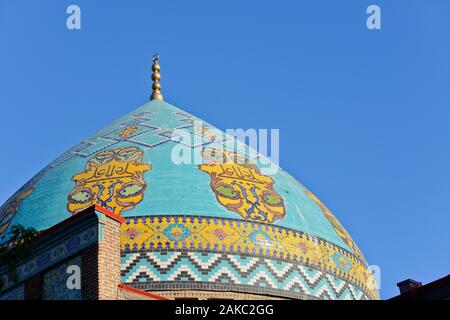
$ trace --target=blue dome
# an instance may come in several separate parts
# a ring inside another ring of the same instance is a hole
[[[99,205],[127,219],[121,229],[122,245],[122,281],[145,290],[206,290],[233,291],[305,299],[379,299],[364,257],[350,236],[330,211],[307,189],[294,178],[280,168],[275,174],[269,174],[262,162],[263,158],[241,143],[204,122],[199,127],[195,117],[163,101],[152,100],[71,149],[47,166],[12,196],[0,209],[0,243],[6,242],[9,228],[16,224],[45,230],[94,204]],[[185,159],[198,160],[188,163]]]

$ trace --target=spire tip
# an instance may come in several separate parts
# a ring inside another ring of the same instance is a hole
[[[153,63],[152,68],[152,75],[151,77],[153,81],[152,87],[153,91],[150,100],[163,100],[163,96],[161,93],[161,86],[160,81],[161,77],[160,72],[159,57],[159,53],[155,53],[152,59]]]

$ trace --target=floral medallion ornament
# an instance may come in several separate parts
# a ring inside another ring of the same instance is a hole
[[[142,162],[144,153],[136,147],[124,147],[106,151],[98,154],[88,161],[84,171],[73,176],[72,179],[77,185],[69,195],[68,200],[68,210],[75,214],[83,210],[92,205],[97,204],[119,215],[124,211],[132,209],[142,201],[146,187],[146,183],[143,176],[143,173],[151,169],[151,165]]]
[[[225,228],[216,228],[210,232],[212,236],[216,239],[220,241],[226,241],[230,236],[234,236],[235,234],[235,233],[227,231]]]
[[[185,240],[191,233],[183,224],[173,224],[169,226],[162,232],[169,238],[169,239],[176,242]]]
[[[352,265],[348,258],[344,255],[342,253],[336,252],[332,257],[333,260],[335,264],[339,269],[340,270],[347,273],[348,272],[349,272],[352,267]]]
[[[210,175],[211,179],[210,185],[216,196],[216,198],[220,204],[229,210],[238,214],[245,219],[259,222],[272,223],[276,220],[284,218],[285,214],[284,202],[280,195],[273,189],[274,180],[267,176],[263,175],[255,164],[250,163],[248,159],[236,153],[223,150],[209,148],[205,148],[202,153],[205,164],[199,165],[199,169]]]
[[[258,246],[265,248],[266,248],[270,247],[273,242],[273,239],[265,232],[261,230],[256,230],[251,233],[250,233],[249,237],[252,242]]]

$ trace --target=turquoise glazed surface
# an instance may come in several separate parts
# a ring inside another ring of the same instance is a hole
[[[10,226],[17,224],[34,227],[39,230],[48,228],[73,215],[68,210],[68,196],[75,186],[72,177],[85,169],[86,161],[101,151],[126,146],[135,146],[144,151],[143,162],[152,164],[152,169],[143,174],[148,186],[143,199],[136,207],[122,213],[123,217],[160,214],[180,214],[201,215],[235,218],[237,216],[219,204],[210,188],[210,178],[197,168],[196,164],[174,164],[171,160],[171,152],[176,142],[171,141],[171,134],[174,129],[193,125],[193,121],[198,119],[163,101],[153,100],[103,129],[93,136],[68,151],[41,171],[36,179],[30,183],[35,190],[22,201],[12,219]],[[336,233],[332,226],[322,214],[319,207],[303,193],[304,187],[295,179],[281,169],[273,177],[275,181],[274,188],[283,197],[287,213],[284,219],[278,220],[274,224],[300,230],[324,238],[345,248],[349,249]],[[125,126],[139,121],[139,130],[126,140],[120,138],[118,132]],[[204,146],[210,147],[218,144],[205,140],[202,145],[195,148],[200,150]],[[10,199],[0,210],[4,210]]]
[[[66,152],[41,171],[6,202],[0,209],[0,243],[6,243],[8,230],[15,224],[44,230],[66,219],[92,204],[97,204],[132,221],[133,217],[160,216],[174,216],[207,217],[224,221],[240,220],[257,223],[263,229],[267,226],[279,227],[283,230],[293,230],[340,248],[345,255],[354,258],[363,265],[367,264],[350,236],[323,204],[294,178],[280,168],[275,174],[266,174],[260,160],[267,160],[253,152],[245,154],[247,148],[240,142],[226,135],[222,136],[219,130],[204,122],[198,128],[197,118],[163,101],[153,100],[104,128],[97,133]],[[223,155],[226,150],[245,158],[246,165],[225,167],[205,156],[205,151]],[[160,234],[174,241],[185,241],[190,234],[184,225],[173,225]],[[174,163],[172,155],[180,150],[200,159],[199,163],[181,164]],[[367,297],[363,291],[354,286],[351,290],[357,294],[330,294],[329,298],[337,299],[343,297],[358,298]],[[273,282],[277,296],[288,285],[279,279]],[[247,239],[254,242],[264,240],[265,234],[253,232]],[[136,264],[122,274],[125,282],[136,273]],[[308,292],[300,296],[314,296],[319,287],[315,287]],[[126,262],[134,254],[131,250],[122,256]],[[329,261],[346,264],[344,259],[335,257]],[[207,282],[210,275],[202,274],[197,277]],[[251,286],[246,278],[238,288]],[[173,255],[180,255],[187,261],[189,257],[175,250]],[[270,264],[260,266],[261,272],[270,268]],[[140,278],[130,282],[140,284],[146,278]],[[214,259],[219,252],[209,252]],[[234,261],[227,252],[226,260]],[[342,272],[346,272],[349,266],[345,265]],[[256,181],[259,186],[252,185],[251,181]],[[225,266],[233,262],[221,262]],[[165,275],[161,281],[169,281]],[[305,278],[309,271],[304,269]],[[337,276],[333,281],[340,281]]]

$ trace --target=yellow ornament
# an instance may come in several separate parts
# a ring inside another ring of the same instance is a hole
[[[77,185],[69,195],[68,200],[68,210],[74,214],[83,210],[92,205],[97,204],[117,214],[121,214],[123,211],[133,209],[136,205],[142,201],[146,187],[146,183],[143,176],[143,173],[151,169],[151,165],[142,162],[144,153],[136,147],[123,147],[103,152],[98,154],[93,158],[87,162],[86,169],[82,172],[73,176],[72,179]]]
[[[245,219],[259,222],[272,223],[276,220],[282,219],[286,215],[283,198],[273,189],[274,180],[267,176],[263,175],[255,164],[251,163],[245,158],[237,153],[221,150],[209,148],[205,148],[202,153],[205,164],[199,165],[199,169],[210,175],[211,179],[210,185],[216,196],[217,201],[223,206],[229,210],[238,214]]]

